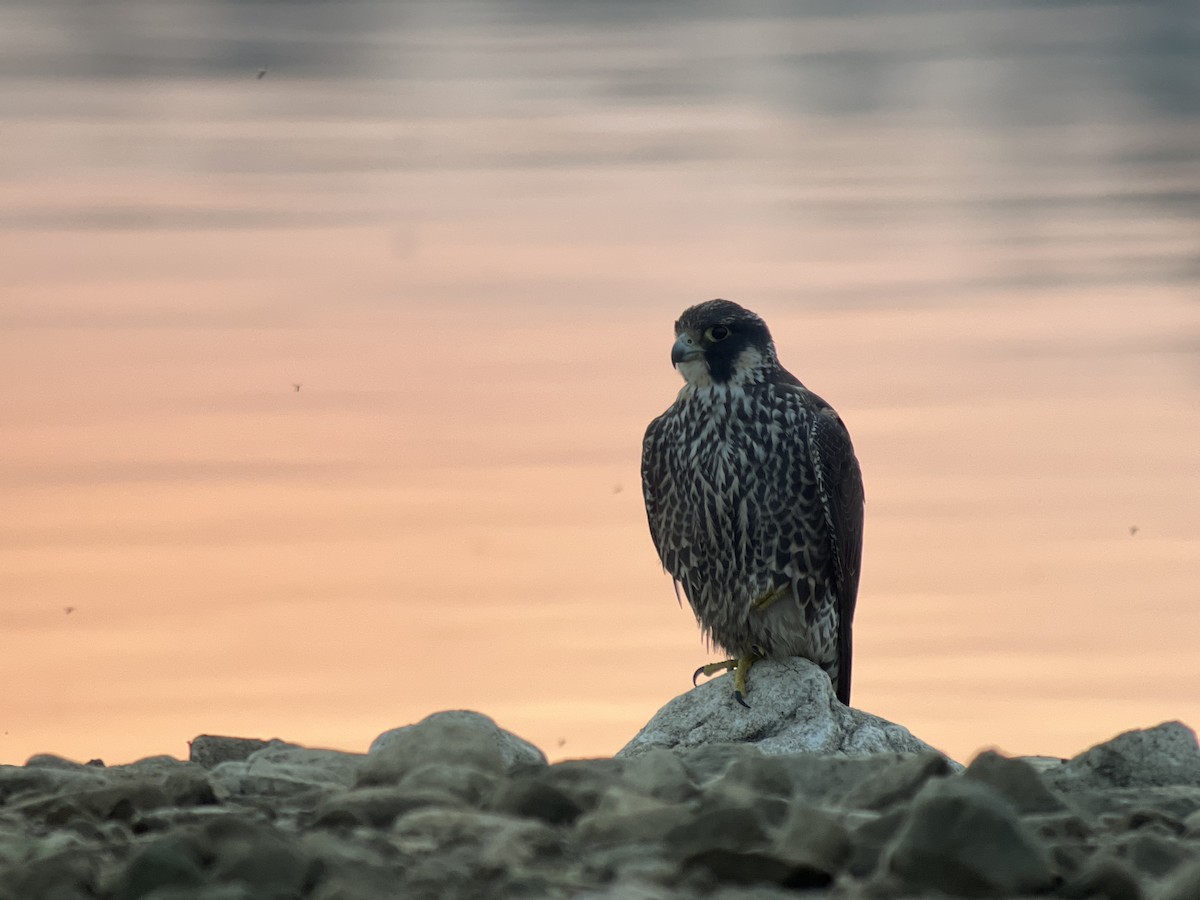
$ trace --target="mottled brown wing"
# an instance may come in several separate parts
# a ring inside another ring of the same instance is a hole
[[[835,562],[839,620],[838,637],[838,674],[836,692],[842,703],[849,705],[852,662],[852,623],[856,602],[861,568],[864,510],[865,499],[860,466],[856,458],[848,431],[835,411],[817,397],[819,402],[809,428],[809,451],[816,470]]]

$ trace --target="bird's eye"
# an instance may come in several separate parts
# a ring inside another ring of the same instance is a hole
[[[705,336],[711,341],[715,342],[719,342],[727,338],[731,333],[729,327],[722,325],[716,325],[708,329]]]

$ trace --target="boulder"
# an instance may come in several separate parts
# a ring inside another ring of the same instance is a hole
[[[324,749],[314,749],[272,744],[253,753],[246,760],[218,763],[208,775],[219,800],[288,796],[318,792],[332,788],[345,788],[354,784],[363,761],[364,755]]]
[[[1066,881],[1060,893],[1071,900],[1142,900],[1143,895],[1136,877],[1124,863],[1108,853],[1097,853],[1092,856]]]
[[[108,778],[105,770],[78,766],[68,768],[28,765],[23,767],[15,766],[0,766],[0,807],[23,799],[34,797],[40,798],[61,792],[85,790],[107,786]]]
[[[372,742],[359,780],[364,785],[396,783],[415,770],[435,763],[467,768],[498,775],[525,766],[545,766],[547,761],[541,750],[518,736],[499,728],[492,719],[476,712],[457,710],[432,714],[419,722],[384,732]]]
[[[210,769],[223,762],[234,761],[243,761],[257,751],[272,746],[281,747],[294,746],[278,740],[267,740],[208,735],[200,735],[189,742],[189,761]]]
[[[1200,859],[1194,859],[1190,863],[1179,870],[1161,886],[1159,890],[1152,895],[1153,900],[1194,900],[1200,896]]]
[[[959,897],[1000,897],[1041,892],[1051,886],[1054,875],[1047,854],[1030,829],[1020,819],[1015,809],[987,785],[963,776],[929,781],[917,797],[888,855],[887,866],[913,893],[935,891]]]
[[[985,751],[977,756],[965,770],[965,777],[987,784],[1016,808],[1021,815],[1058,813],[1066,810],[1065,804],[1043,781],[1035,767],[1023,759],[1007,758],[994,751]]]
[[[837,700],[827,673],[803,657],[783,660],[763,660],[754,665],[749,675],[748,710],[733,699],[731,675],[710,680],[671,700],[617,754],[617,758],[633,758],[655,748],[684,749],[717,743],[750,743],[767,755],[806,753],[846,756],[859,756],[880,753],[908,753],[937,752],[933,747],[913,736],[907,729],[870,714],[843,705]]]
[[[1164,723],[1152,728],[1128,731],[1093,747],[1060,765],[1045,771],[1044,778],[1051,786],[1065,792],[1083,789],[1142,788],[1181,786],[1200,788],[1200,749],[1195,732],[1179,721]]]

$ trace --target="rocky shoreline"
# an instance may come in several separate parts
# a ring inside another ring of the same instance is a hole
[[[46,754],[0,770],[0,900],[260,900],[382,898],[716,898],[851,897],[1061,897],[1076,900],[1197,900],[1200,896],[1200,753],[1194,732],[1177,722],[1125,733],[1070,760],[1009,758],[984,752],[964,768],[894,724],[837,704],[822,672],[799,660],[756,667],[750,712],[733,705],[720,678],[670,702],[617,757],[548,763],[542,751],[476,712],[447,711],[380,735],[365,754],[313,749],[280,742],[203,735],[191,742],[188,761],[156,756],[127,765],[80,764]]]

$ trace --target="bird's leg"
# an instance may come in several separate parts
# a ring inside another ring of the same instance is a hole
[[[758,612],[762,612],[780,599],[786,596],[790,593],[790,588],[787,586],[777,588],[763,596],[751,602],[750,607],[752,611]]]
[[[709,677],[718,673],[732,670],[734,674],[734,699],[745,708],[751,708],[744,698],[747,692],[746,681],[749,670],[756,660],[761,658],[761,653],[755,651],[742,656],[708,664],[697,669],[693,675],[693,682],[694,686],[700,674]]]
[[[744,697],[747,692],[746,681],[749,670],[759,656],[753,653],[742,656],[738,659],[735,671],[734,694],[735,700],[745,708],[750,708]]]

